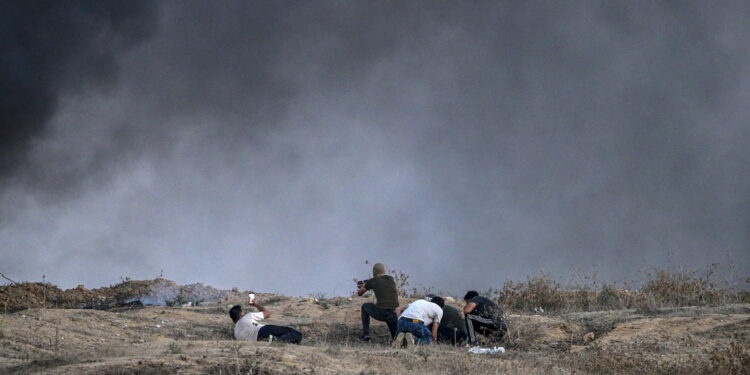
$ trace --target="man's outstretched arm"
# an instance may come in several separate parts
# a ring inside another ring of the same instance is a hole
[[[265,319],[269,318],[271,314],[270,313],[265,307],[257,302],[252,302],[254,303],[250,303],[250,305],[256,307],[259,311],[263,313],[263,318]]]
[[[363,294],[367,292],[367,290],[363,281],[362,283],[358,283],[357,286],[358,287],[357,292],[358,296],[362,296]]]

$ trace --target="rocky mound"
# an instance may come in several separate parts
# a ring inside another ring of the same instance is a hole
[[[173,281],[159,278],[152,280],[130,280],[108,287],[89,289],[81,285],[71,289],[63,290],[50,283],[16,283],[9,285],[0,286],[0,310],[7,312],[14,312],[31,308],[77,308],[104,309],[125,306],[159,305],[157,306],[209,303],[240,299],[243,294],[238,289],[228,290],[222,290],[199,283],[186,285],[179,285]]]

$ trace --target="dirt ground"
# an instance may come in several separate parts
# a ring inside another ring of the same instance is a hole
[[[402,349],[390,348],[385,324],[373,322],[373,342],[365,344],[356,340],[360,333],[359,306],[369,299],[359,297],[322,299],[286,297],[260,293],[258,299],[265,302],[272,315],[268,323],[293,326],[306,336],[302,345],[237,342],[231,339],[232,325],[227,312],[232,303],[241,302],[242,292],[226,291],[196,306],[116,306],[105,309],[70,309],[34,307],[0,315],[0,373],[27,374],[380,374],[699,374],[707,373],[750,374],[750,305],[667,309],[644,315],[632,310],[541,315],[508,315],[510,331],[505,346],[508,352],[498,355],[469,354],[466,347],[439,345]]]

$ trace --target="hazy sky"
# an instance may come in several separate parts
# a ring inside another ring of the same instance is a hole
[[[563,279],[581,269],[607,280],[636,279],[638,270],[671,263],[701,268],[714,261],[733,265],[738,275],[750,275],[750,21],[750,3],[743,1],[271,1],[48,1],[5,1],[0,7],[0,270],[16,280],[47,280],[64,287],[109,285],[123,277],[152,278],[161,274],[176,281],[302,295],[309,293],[350,294],[354,278],[367,278],[373,261],[410,273],[412,283],[452,292],[501,286],[505,279],[521,280],[544,269]]]

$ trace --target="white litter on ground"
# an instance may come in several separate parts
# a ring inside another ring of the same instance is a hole
[[[497,347],[487,348],[483,348],[479,346],[475,346],[468,349],[468,352],[474,354],[501,354],[505,353],[505,351],[504,347],[496,346]]]

